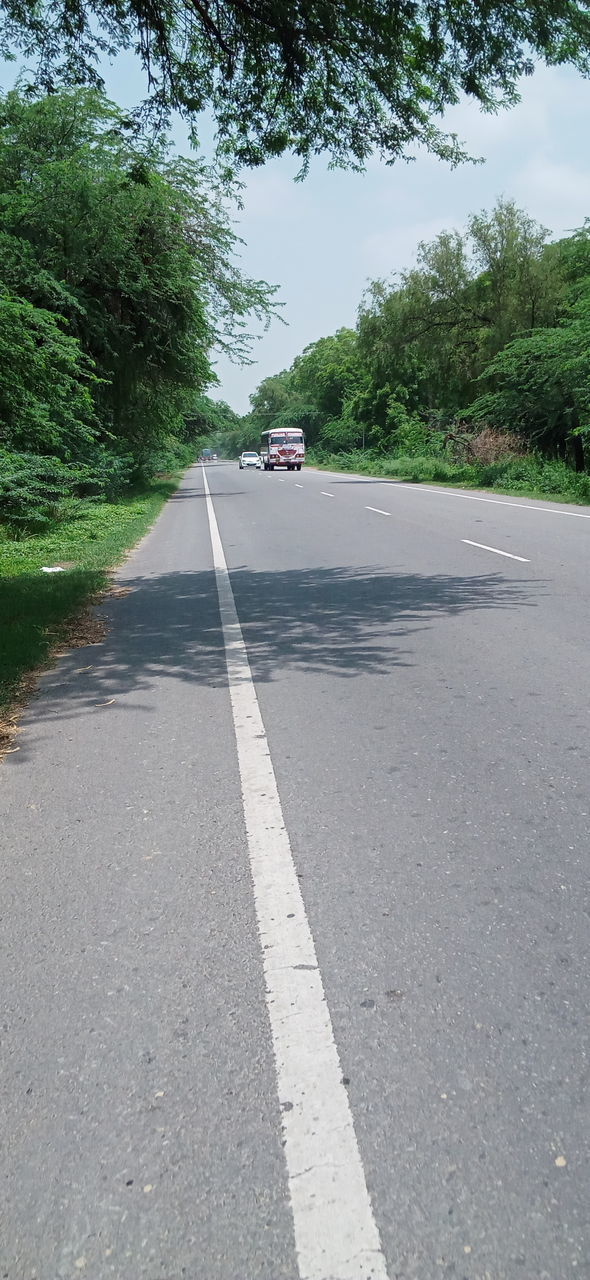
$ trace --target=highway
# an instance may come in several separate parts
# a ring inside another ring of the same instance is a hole
[[[547,1280],[590,1277],[589,1075],[590,931],[590,509],[312,471],[263,473],[229,462],[191,468],[154,527],[117,574],[118,591],[100,608],[110,624],[104,642],[62,656],[26,713],[18,748],[0,769],[0,808],[3,851],[0,1280]]]

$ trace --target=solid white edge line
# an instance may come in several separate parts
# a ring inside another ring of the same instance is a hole
[[[499,549],[467,539],[462,539],[462,542],[469,545],[518,561],[526,563],[531,563],[528,559],[503,550]]]
[[[373,1213],[317,959],[284,822],[276,780],[205,471],[203,475],[237,749],[246,830],[266,985],[266,999],[274,1051],[286,1164],[300,1280],[387,1280],[386,1266]]]
[[[391,513],[383,510],[372,507],[367,505],[365,508],[366,509],[376,513],[381,514],[388,517]]]
[[[462,499],[512,507],[519,509],[538,511],[542,513],[578,518],[590,519],[590,513],[566,510],[536,505],[532,500],[528,503],[513,502],[508,499],[498,499],[450,490],[440,487],[435,488],[420,484],[414,484],[377,477],[365,478],[356,473],[343,472],[339,473],[322,472],[323,474],[339,480],[343,475],[358,478],[359,482],[365,484],[381,483],[391,487],[436,494],[441,494]],[[312,474],[314,469],[310,467]]]
[[[544,507],[529,503],[519,503],[510,501],[506,499],[496,499],[470,494],[462,493],[442,488],[433,488],[418,484],[414,485],[395,481],[385,480],[381,482],[391,487],[444,495],[462,499],[512,507],[519,509],[538,511],[542,513],[570,517],[590,519],[590,513],[574,511],[567,511],[550,507]]]

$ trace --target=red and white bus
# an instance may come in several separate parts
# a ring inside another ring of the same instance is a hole
[[[264,470],[272,470],[276,467],[284,467],[288,470],[301,470],[305,457],[305,445],[303,433],[300,429],[273,429],[262,432],[261,439],[260,454],[263,462]]]

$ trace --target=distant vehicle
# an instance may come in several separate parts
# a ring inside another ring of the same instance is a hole
[[[214,455],[212,450],[208,448],[204,448],[201,452],[199,459],[199,461],[203,463],[208,462],[213,460],[216,455]]]
[[[248,468],[261,469],[261,461],[257,452],[249,451],[241,453],[239,460],[239,468],[242,469]]]
[[[298,429],[271,429],[262,433],[261,440],[261,450],[262,464],[265,470],[272,470],[276,467],[284,467],[288,470],[300,470],[305,459],[305,444],[302,431]]]

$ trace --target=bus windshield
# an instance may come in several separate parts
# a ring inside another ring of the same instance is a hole
[[[274,432],[269,437],[270,442],[274,445],[282,445],[289,444],[298,445],[303,443],[303,438],[301,433],[292,433],[288,434],[279,432]]]

